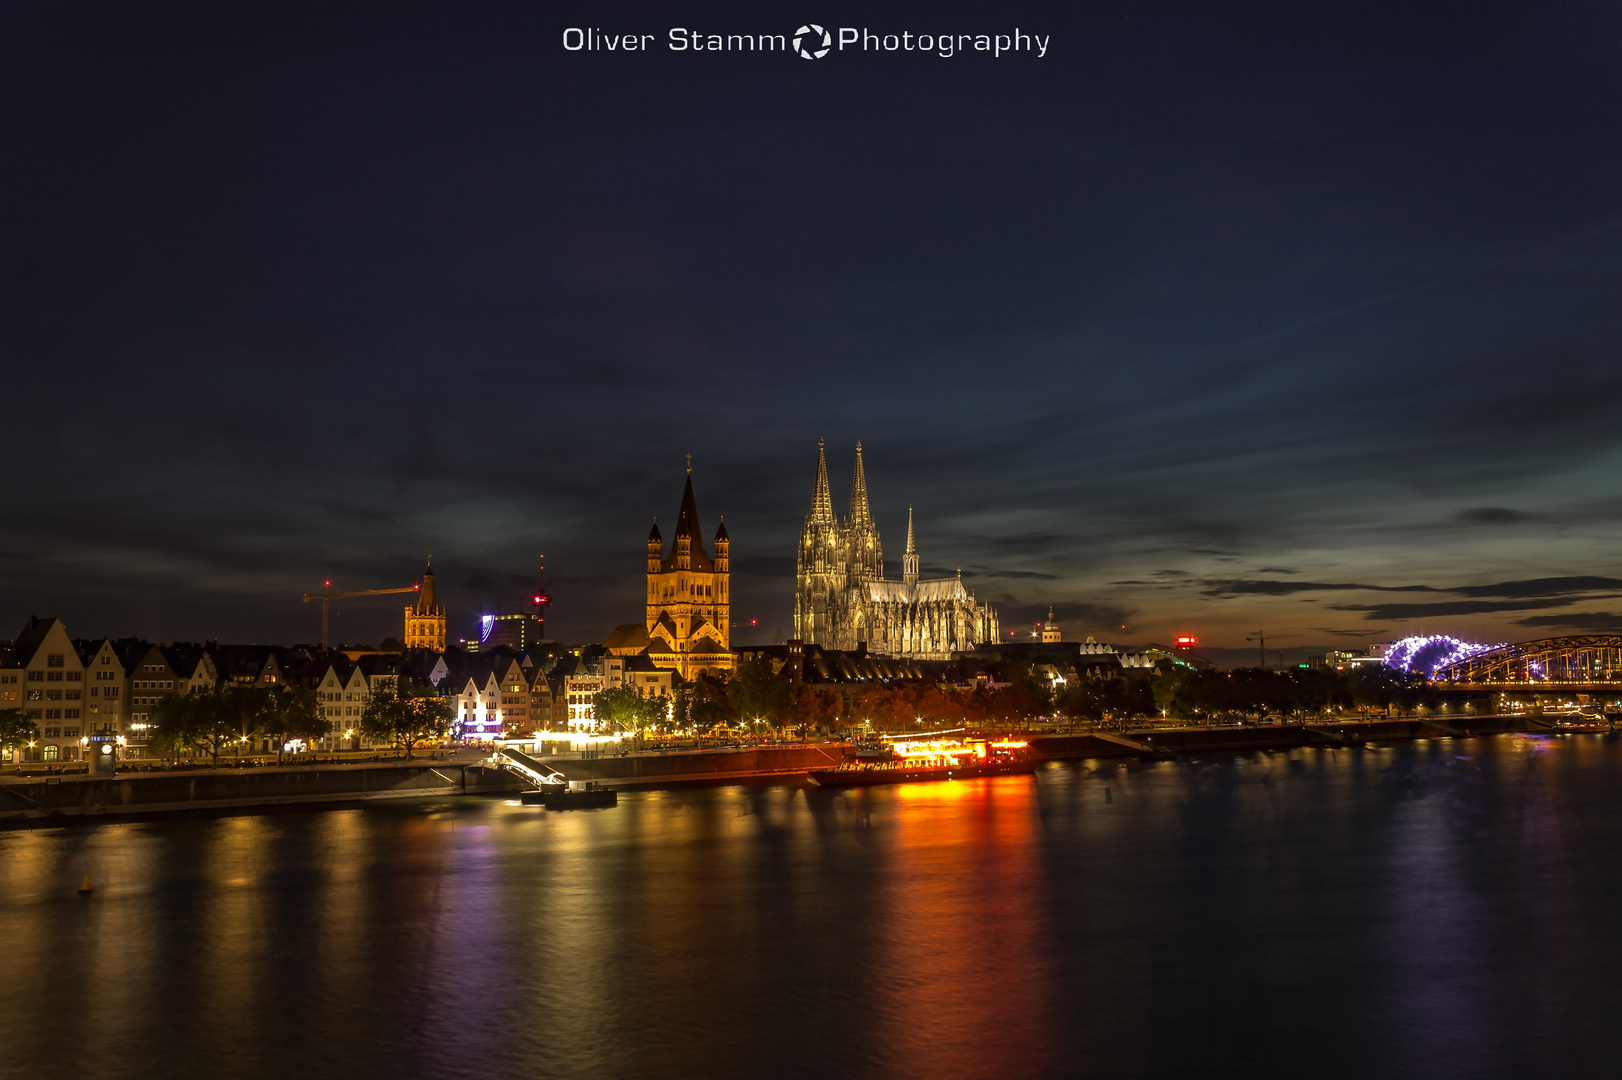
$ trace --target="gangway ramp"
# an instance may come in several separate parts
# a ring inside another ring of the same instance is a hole
[[[1089,735],[1129,748],[1140,753],[1158,753],[1156,748],[1144,742],[1132,739],[1122,735],[1101,731],[1090,731]]]
[[[489,760],[490,764],[518,774],[526,778],[538,788],[567,786],[567,780],[562,773],[547,764],[538,761],[526,754],[510,747],[503,746],[494,751]]]

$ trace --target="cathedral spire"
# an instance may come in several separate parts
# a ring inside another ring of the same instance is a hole
[[[857,441],[854,473],[849,512],[847,523],[853,526],[868,524],[871,519],[862,453],[861,443]]]
[[[908,515],[908,525],[906,547],[903,559],[903,582],[909,585],[917,583],[919,575],[919,562],[914,540],[912,508],[909,504]]]
[[[812,521],[827,522],[834,522],[823,440],[819,437],[819,446],[816,484],[811,515]]]

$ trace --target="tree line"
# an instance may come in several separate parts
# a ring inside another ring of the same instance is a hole
[[[279,763],[289,744],[325,737],[332,729],[313,690],[283,686],[267,687],[227,684],[163,698],[153,711],[148,746],[159,754],[187,753],[210,757],[217,767],[220,754],[234,743],[242,745],[268,739],[276,746]],[[403,676],[376,688],[368,695],[356,727],[368,737],[402,748],[409,759],[417,742],[449,735],[452,719],[450,703],[432,686]]]
[[[1300,669],[1195,670],[1166,661],[1154,669],[1087,674],[1053,683],[1030,664],[1013,658],[991,667],[989,684],[960,688],[914,683],[870,683],[829,686],[793,682],[787,671],[765,656],[745,657],[731,676],[704,674],[677,689],[672,698],[646,698],[627,688],[606,689],[593,697],[597,721],[633,730],[746,729],[758,721],[776,728],[836,730],[865,721],[882,730],[899,731],[935,723],[979,725],[1016,724],[1038,720],[1104,722],[1157,718],[1186,720],[1257,719],[1268,715],[1305,720],[1350,712],[1410,713],[1438,709],[1442,696],[1419,675],[1376,666],[1346,672]]]

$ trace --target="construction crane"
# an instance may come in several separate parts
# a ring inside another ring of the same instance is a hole
[[[337,593],[331,592],[331,581],[324,581],[324,592],[320,594],[304,594],[303,600],[306,604],[317,599],[321,601],[321,646],[324,651],[329,647],[329,624],[330,602],[337,599],[416,592],[421,588],[420,583],[405,587],[365,590]]]
[[[1247,641],[1258,641],[1259,660],[1261,669],[1266,671],[1265,651],[1266,634],[1264,630],[1257,630],[1254,635],[1245,637]],[[1281,655],[1281,671],[1282,669],[1282,653]]]

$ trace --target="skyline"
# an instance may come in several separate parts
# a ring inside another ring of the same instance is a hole
[[[1143,642],[1185,633],[1237,650],[1257,628],[1286,648],[1375,642],[1427,631],[1500,642],[1622,626],[1622,506],[1614,482],[1622,206],[1615,9],[1373,5],[1305,12],[1286,5],[1024,5],[989,16],[974,6],[703,5],[704,26],[1027,26],[1050,40],[1043,56],[766,55],[569,52],[561,35],[584,14],[557,6],[242,7],[179,3],[141,10],[17,4],[0,16],[0,132],[27,166],[1,175],[0,335],[16,426],[0,538],[0,618],[58,615],[81,635],[312,641],[318,616],[303,593],[409,584],[432,552],[456,637],[482,612],[524,597],[545,551],[555,635],[593,641],[639,612],[641,545],[651,519],[672,520],[689,451],[701,513],[734,537],[735,618],[791,634],[795,546],[823,436],[841,511],[858,439],[892,577],[912,505],[925,575],[963,574],[1016,632],[1053,607],[1068,636]],[[338,609],[334,639],[367,641],[397,631],[399,605],[380,599]],[[665,8],[631,5],[592,18],[611,32],[665,28]]]

